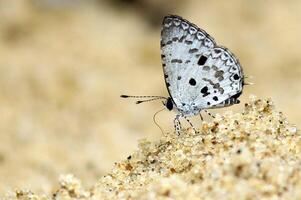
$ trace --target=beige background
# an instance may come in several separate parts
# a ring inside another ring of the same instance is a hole
[[[279,109],[284,112],[290,121],[299,125],[301,121],[301,115],[299,108],[301,97],[301,76],[300,41],[301,1],[296,0],[284,1],[279,0],[255,1],[236,0],[226,1],[204,1],[194,0],[182,1],[136,0],[86,1],[76,0],[0,0],[0,173],[0,195],[14,188],[27,188],[36,192],[51,191],[55,186],[60,173],[73,173],[81,179],[87,187],[93,185],[97,179],[109,171],[114,162],[125,158],[136,148],[137,140],[145,137],[152,140],[158,139],[161,133],[152,120],[153,114],[163,106],[159,101],[142,105],[135,105],[133,101],[119,98],[119,94],[167,95],[162,73],[159,44],[160,38],[160,24],[163,16],[170,13],[180,15],[198,25],[212,35],[218,43],[231,49],[239,59],[247,76],[254,76],[250,81],[256,85],[245,87],[241,101],[245,102],[250,93],[262,98],[271,97]],[[157,119],[165,131],[173,131],[172,121],[174,114],[166,111],[160,114]],[[221,113],[227,110],[241,111],[242,104],[230,108],[213,111]],[[199,125],[200,119],[196,116],[194,123]]]

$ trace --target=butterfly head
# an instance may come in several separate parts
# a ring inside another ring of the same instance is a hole
[[[167,109],[171,111],[172,109],[173,111],[173,105],[174,107],[172,99],[170,98],[172,97],[168,97],[164,103],[163,101],[163,104]]]

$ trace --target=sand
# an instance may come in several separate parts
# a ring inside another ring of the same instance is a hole
[[[203,122],[197,134],[191,129],[182,130],[181,134],[167,133],[157,140],[152,142],[146,139],[141,140],[136,150],[122,161],[116,163],[110,172],[98,180],[94,187],[88,188],[83,185],[79,179],[70,174],[62,175],[59,180],[59,184],[51,195],[35,195],[29,191],[18,191],[9,195],[9,199],[47,199],[90,199],[202,199],[301,199],[301,175],[300,164],[301,138],[296,126],[290,124],[283,114],[277,110],[270,99],[258,99],[252,95],[241,113],[228,112],[223,115],[217,115],[212,122]]]

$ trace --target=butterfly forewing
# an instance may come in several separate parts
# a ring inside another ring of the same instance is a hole
[[[210,108],[220,104],[225,100],[230,98],[236,94],[241,93],[243,85],[243,75],[241,67],[237,60],[230,51],[225,48],[217,46],[212,38],[204,31],[200,29],[195,25],[185,20],[178,16],[166,16],[163,21],[161,36],[161,54],[166,84],[170,95],[179,111],[186,115],[190,115],[197,114],[201,109]]]

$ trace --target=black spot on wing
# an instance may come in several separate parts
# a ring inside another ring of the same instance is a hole
[[[172,58],[171,63],[181,63],[184,62],[180,59],[173,59]]]
[[[181,38],[177,41],[182,42],[183,42],[186,37],[184,34],[182,37],[181,35]]]
[[[214,89],[218,89],[218,90],[222,95],[224,93],[224,89],[221,87],[219,83],[215,83],[213,86]]]
[[[208,66],[203,66],[202,70],[203,69],[205,71],[209,71],[210,69],[210,67]]]
[[[189,84],[192,86],[195,86],[196,84],[196,80],[192,78],[189,80]]]
[[[183,41],[185,42],[185,44],[189,45],[193,44],[193,41],[187,40]]]
[[[188,53],[194,53],[198,52],[198,49],[196,48],[191,48],[193,49],[189,49]]]
[[[203,55],[202,54],[198,61],[198,65],[204,65],[206,63],[207,59],[207,57]]]
[[[207,93],[208,91],[208,87],[206,86],[201,89],[201,93]]]
[[[217,54],[221,53],[221,50],[219,49],[214,49],[214,52]]]
[[[239,80],[239,76],[240,75],[236,74],[233,76],[234,80]]]
[[[216,96],[214,96],[213,99],[214,101],[218,101],[218,97]]]
[[[223,74],[224,76],[224,71],[222,70],[218,70],[216,71],[214,76],[216,77],[214,78],[218,78],[219,81],[222,81],[224,79]]]
[[[205,86],[201,89],[201,93],[203,94],[203,97],[205,97],[209,95],[211,93],[208,92],[208,88],[209,87]]]

